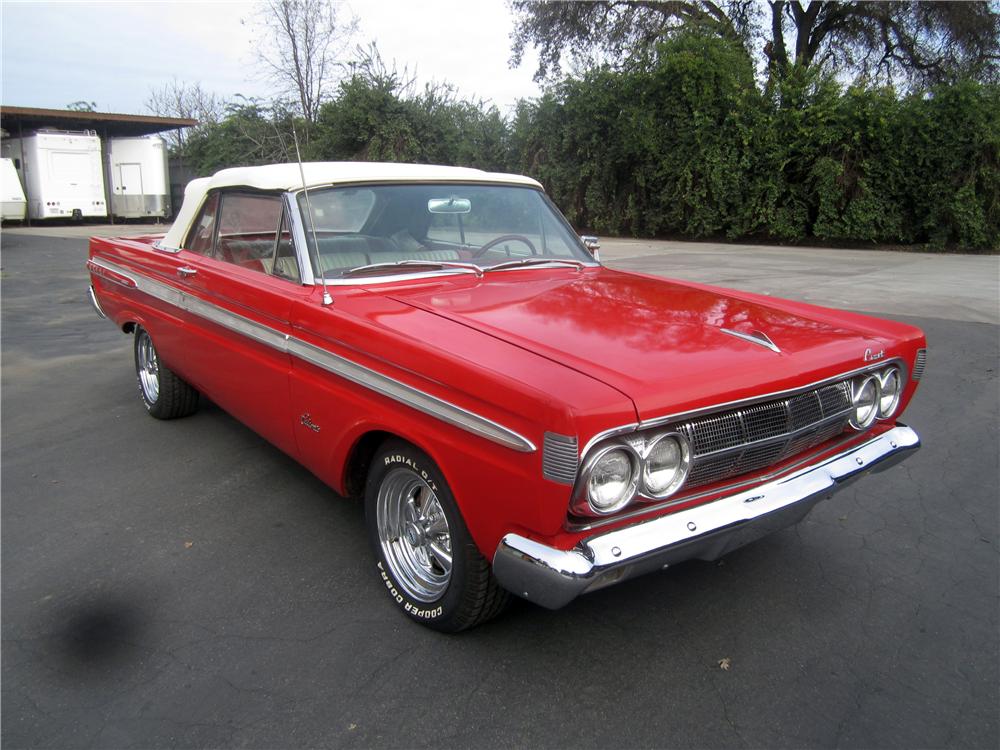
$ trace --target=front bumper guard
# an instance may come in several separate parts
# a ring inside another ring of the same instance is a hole
[[[919,436],[910,428],[901,424],[872,439],[783,477],[689,509],[586,538],[570,550],[559,550],[517,534],[507,534],[498,545],[492,566],[499,583],[514,594],[551,609],[560,608],[582,594],[690,559],[714,560],[762,536],[799,522],[818,503],[865,473],[883,471],[914,453],[920,446]]]

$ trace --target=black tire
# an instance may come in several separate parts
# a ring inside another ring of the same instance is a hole
[[[480,553],[470,535],[442,473],[422,451],[401,440],[391,439],[384,442],[373,458],[365,485],[365,519],[380,581],[398,608],[414,621],[436,630],[455,633],[480,624],[502,613],[510,598],[508,592],[501,588],[494,577],[489,563]],[[390,509],[400,504],[404,509],[407,504],[421,512],[416,520],[406,521],[407,530],[401,533],[398,521],[405,513],[395,513]],[[451,553],[450,569],[445,577],[441,556],[435,549]],[[441,512],[446,520],[446,532],[441,532]],[[449,543],[445,549],[445,534]]]
[[[172,419],[188,416],[197,410],[199,402],[199,393],[162,363],[151,338],[145,329],[137,325],[134,331],[134,345],[133,349],[138,388],[141,399],[149,414],[158,419]]]

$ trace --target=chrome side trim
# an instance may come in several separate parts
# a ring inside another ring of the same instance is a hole
[[[533,452],[537,449],[532,442],[515,432],[488,419],[393,379],[361,365],[295,338],[289,337],[287,347],[290,354],[350,381],[472,433],[521,452]]]
[[[719,329],[721,332],[748,342],[753,343],[768,349],[775,353],[781,353],[781,350],[770,339],[767,335],[762,332],[754,332],[750,334],[740,332],[720,327]]]
[[[373,391],[466,431],[517,451],[529,453],[537,450],[536,446],[525,437],[487,418],[370,369],[362,365],[213,304],[143,275],[128,271],[103,258],[98,265],[135,279],[139,290],[166,303],[224,327],[283,353],[289,354]]]
[[[133,275],[124,268],[98,258],[90,258],[87,263],[98,268],[106,270],[131,282],[131,288],[137,288],[138,283]],[[103,275],[97,272],[103,278],[111,282],[128,288],[129,284],[123,283],[122,279],[116,278],[112,276]]]
[[[665,515],[583,539],[572,550],[557,549],[515,533],[505,535],[498,545],[493,560],[493,571],[501,585],[513,593],[550,609],[563,607],[579,595],[690,559],[715,559],[762,536],[800,521],[814,506],[866,472],[884,470],[911,455],[921,445],[918,436],[910,427],[899,425],[881,435],[792,474],[697,507]]]
[[[102,319],[107,319],[107,316],[101,307],[96,297],[93,285],[90,285],[88,289],[89,300],[98,316]]]

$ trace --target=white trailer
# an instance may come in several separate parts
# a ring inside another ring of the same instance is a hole
[[[111,208],[113,216],[124,218],[157,217],[166,218],[171,217],[170,187],[166,144],[161,137],[153,135],[142,137],[118,137],[110,139]]]
[[[12,159],[2,158],[0,162],[0,200],[2,207],[0,211],[0,217],[4,221],[13,220],[20,221],[25,218],[26,208],[26,201],[22,187]]]
[[[44,130],[28,136],[3,140],[1,156],[12,159],[27,193],[28,213],[31,219],[107,217],[100,139],[93,131],[66,131]]]

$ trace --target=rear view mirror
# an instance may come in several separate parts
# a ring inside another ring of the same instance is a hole
[[[428,211],[433,214],[466,214],[471,212],[471,201],[466,198],[450,197],[452,198],[430,199],[428,202]]]
[[[593,255],[596,260],[600,260],[599,252],[600,246],[599,237],[588,235],[581,235],[580,239],[588,251]]]

